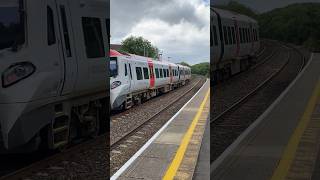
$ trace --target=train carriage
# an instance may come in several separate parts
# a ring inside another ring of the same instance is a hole
[[[161,93],[165,93],[173,89],[183,85],[191,79],[191,69],[188,67],[164,61],[156,61],[151,58],[139,56],[132,54],[122,54],[114,50],[110,50],[110,83],[111,87],[110,94],[110,103],[111,109],[129,109],[132,105],[151,98]]]
[[[257,52],[260,47],[259,32],[259,27],[257,21],[247,16],[236,13],[229,11],[216,8],[211,8],[211,23],[210,27],[211,37],[210,41],[211,53],[211,63],[212,81],[216,82],[238,73],[248,68],[252,62],[251,61],[255,56]]]

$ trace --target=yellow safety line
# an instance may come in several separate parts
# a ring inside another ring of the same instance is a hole
[[[271,180],[280,180],[285,179],[288,173],[290,167],[294,159],[297,148],[304,132],[311,118],[314,108],[316,104],[320,99],[320,81],[318,81],[316,88],[315,88],[311,97],[308,103],[304,113],[300,120],[300,121],[289,141],[287,145],[280,161],[272,176]]]
[[[175,176],[178,169],[182,161],[188,145],[189,143],[195,128],[200,118],[203,111],[203,109],[209,97],[210,93],[210,88],[209,88],[204,99],[201,104],[198,111],[193,120],[182,140],[180,145],[174,158],[166,172],[164,177],[162,178],[165,180],[172,180]]]

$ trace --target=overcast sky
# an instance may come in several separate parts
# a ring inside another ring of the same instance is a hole
[[[265,12],[274,9],[274,8],[278,8],[286,6],[290,4],[296,3],[315,2],[319,2],[320,4],[320,0],[232,0],[241,3],[249,7],[257,12]],[[226,4],[231,0],[211,0],[211,3],[214,4]]]
[[[111,10],[110,16],[111,28],[111,44],[120,44],[122,40],[131,35],[137,36],[141,36],[147,39],[154,45],[158,47],[163,53],[163,58],[170,57],[170,62],[178,62],[185,61],[191,64],[194,64],[205,61],[209,62],[210,50],[209,46],[210,40],[210,30],[209,21],[210,19],[209,0],[110,0]]]

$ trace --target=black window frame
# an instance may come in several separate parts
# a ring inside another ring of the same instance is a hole
[[[215,46],[218,46],[218,41],[217,34],[217,30],[215,25],[213,25],[213,29],[214,41]]]
[[[82,26],[84,41],[85,49],[87,58],[93,59],[94,58],[99,58],[106,57],[105,49],[103,40],[102,27],[101,19],[96,17],[81,17]],[[91,32],[96,32],[94,33]]]
[[[231,28],[229,25],[227,28],[228,34],[229,44],[233,44],[232,37]]]
[[[143,75],[142,68],[140,67],[136,67],[136,70],[137,80],[143,80]]]
[[[232,34],[233,44],[236,44],[236,40],[235,31],[235,27],[231,26],[233,27],[231,28]]]
[[[129,75],[128,74],[127,65],[125,62],[124,66],[125,64],[125,76]]]
[[[228,37],[227,28],[226,26],[223,26],[223,31],[224,41],[225,45],[229,45]]]
[[[55,24],[53,9],[49,6],[47,6],[47,42],[48,46],[50,46],[56,44],[56,37],[55,28]]]
[[[65,51],[67,57],[72,57],[71,46],[70,42],[70,38],[68,29],[66,13],[65,7],[64,5],[60,5],[60,11],[62,23],[63,35],[64,37]]]
[[[144,79],[150,79],[149,73],[149,69],[147,67],[143,67],[143,73]]]

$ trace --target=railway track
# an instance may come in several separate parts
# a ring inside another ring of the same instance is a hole
[[[243,96],[235,101],[221,112],[216,114],[210,119],[211,141],[211,158],[210,160],[211,164],[219,157],[221,153],[231,145],[234,140],[262,114],[267,107],[271,104],[299,73],[303,68],[305,64],[305,59],[302,53],[293,47],[289,46],[282,47],[282,52],[273,61],[277,62],[282,62],[282,64],[277,63],[270,67],[264,67],[272,70],[269,75],[264,77],[264,80],[257,84],[256,86]],[[286,55],[285,61],[281,61],[285,53]],[[271,66],[267,64],[262,63],[266,66]]]
[[[133,127],[128,131],[121,135],[121,137],[111,142],[111,174],[115,173],[134,153],[142,147],[144,143],[168,121],[200,88],[206,80],[204,78],[200,78],[186,90],[181,94],[171,99],[169,103],[160,108],[142,122],[139,124]]]
[[[24,167],[6,175],[0,177],[0,180],[15,179],[39,179],[43,180],[50,179],[82,179],[87,176],[88,177],[92,177],[96,176],[100,179],[108,178],[109,176],[108,171],[104,170],[104,172],[99,173],[95,175],[95,173],[89,171],[84,173],[83,169],[78,169],[78,171],[71,172],[70,169],[76,169],[75,165],[76,166],[81,166],[79,159],[83,158],[82,161],[90,161],[90,157],[84,155],[84,154],[95,153],[98,151],[94,150],[88,150],[88,147],[96,148],[97,144],[102,144],[105,148],[104,152],[99,151],[106,156],[101,160],[105,162],[105,166],[97,167],[101,172],[101,168],[105,168],[109,165],[108,161],[109,157],[108,156],[107,140],[107,136],[108,135],[104,134],[92,139],[87,140],[82,143],[77,144],[65,150],[66,151],[52,153],[47,156]],[[79,172],[83,171],[82,174],[78,174]],[[92,158],[91,161],[95,161]],[[81,167],[84,168],[89,168],[87,167]]]

